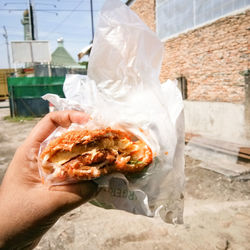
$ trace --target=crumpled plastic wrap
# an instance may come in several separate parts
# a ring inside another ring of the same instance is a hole
[[[154,157],[153,162],[143,173],[130,177],[117,172],[94,180],[101,189],[98,195],[91,203],[106,208],[121,209],[132,213],[155,217],[160,216],[165,222],[182,223],[184,174],[184,127],[183,104],[181,94],[175,83],[169,80],[161,85],[159,81],[159,75],[163,52],[163,45],[154,33],[141,21],[139,17],[124,4],[118,0],[107,0],[101,12],[89,60],[88,75],[67,75],[64,85],[65,98],[61,98],[56,95],[48,94],[43,97],[54,105],[57,110],[79,110],[87,113],[92,117],[86,124],[78,125],[74,124],[68,129],[74,129],[79,126],[84,129],[94,129],[110,127],[127,131],[144,140],[151,147]],[[41,150],[54,138],[65,132],[65,129],[59,128],[42,143]],[[53,178],[46,176],[40,168],[41,175],[53,184]]]

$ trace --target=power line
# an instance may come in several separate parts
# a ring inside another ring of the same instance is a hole
[[[7,3],[8,2],[4,3],[4,6],[11,5],[26,5],[26,3],[15,2]],[[40,3],[36,2],[36,4],[41,5],[53,6],[54,8],[58,7],[54,4],[44,3]]]
[[[73,10],[63,9],[35,9],[35,11],[44,12],[90,12],[90,10],[86,9],[77,9]],[[20,11],[24,11],[24,9],[0,9],[0,11],[9,11],[9,12],[13,11],[17,12]],[[94,12],[98,12],[100,10],[93,10]]]
[[[73,12],[77,10],[77,8],[86,0],[83,0],[81,1],[76,5],[74,9],[72,9],[68,15],[58,24],[55,28],[48,33],[47,38],[49,37],[51,33],[52,33],[60,27],[72,14]]]

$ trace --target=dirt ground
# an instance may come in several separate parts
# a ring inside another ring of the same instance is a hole
[[[201,168],[201,162],[190,157],[186,156],[186,165],[185,169],[186,177],[184,223],[183,225],[172,225],[163,223],[159,220],[131,214],[122,211],[110,210],[105,210],[89,204],[84,205],[72,211],[60,219],[43,238],[36,249],[84,249],[88,250],[97,249],[101,249],[105,250],[112,249],[175,249],[229,249],[242,250],[250,249],[250,180],[241,181],[229,179],[220,174]],[[0,108],[0,182],[9,163],[16,149],[21,143],[39,119],[29,121],[12,122],[2,119],[10,114],[8,108]]]

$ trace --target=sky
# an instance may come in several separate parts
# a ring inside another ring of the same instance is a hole
[[[48,40],[51,54],[56,49],[57,45],[57,39],[63,37],[64,41],[64,46],[77,62],[77,55],[80,51],[83,48],[89,44],[92,38],[91,25],[90,0],[33,0],[36,15],[38,36],[38,40]],[[9,44],[12,41],[19,41],[24,40],[23,24],[22,26],[21,21],[23,17],[23,12],[28,6],[28,0],[0,0],[0,68],[8,68],[7,49],[5,42],[3,25],[7,29]],[[106,0],[93,0],[94,27],[98,22],[98,15],[105,1]],[[11,58],[11,49],[9,45],[10,56]],[[12,61],[10,66],[14,67]]]

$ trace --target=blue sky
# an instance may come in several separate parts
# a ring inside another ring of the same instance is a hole
[[[51,54],[56,49],[57,45],[57,39],[63,37],[65,47],[75,60],[77,60],[77,55],[79,51],[90,43],[92,35],[91,34],[90,0],[33,0],[36,11],[37,26],[38,32],[38,40],[48,40]],[[23,25],[20,23],[23,16],[23,10],[27,9],[28,0],[0,0],[0,68],[8,68],[7,51],[4,38],[2,34],[4,33],[3,26],[5,26],[8,32],[9,42],[14,41],[19,41],[24,39],[23,29]],[[94,18],[94,24],[96,25],[98,21],[98,16],[101,8],[105,1],[106,0],[93,0]],[[9,48],[10,54],[12,50]]]

